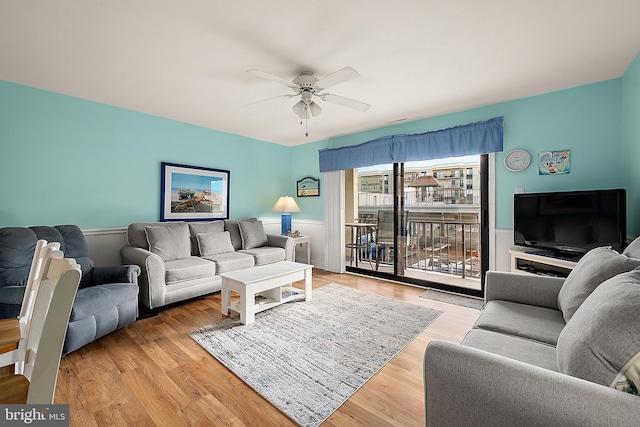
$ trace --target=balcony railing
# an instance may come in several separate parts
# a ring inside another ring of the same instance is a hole
[[[428,192],[405,191],[404,196],[405,206],[409,207],[414,206],[447,205],[456,204],[475,205],[480,206],[480,190],[476,189],[468,190],[462,187],[458,188],[438,188]],[[366,192],[360,192],[358,195],[358,205],[362,207],[383,206],[393,206],[393,194]]]
[[[480,260],[480,225],[478,221],[460,222],[422,220],[418,218],[413,218],[410,211],[407,223],[406,251],[404,263],[405,268],[448,274],[462,278],[480,278],[481,271]],[[378,255],[376,241],[376,220],[369,215],[363,215],[358,222],[371,224],[366,233],[359,234],[357,244],[350,242],[352,250],[347,253],[349,263],[373,268],[383,268],[393,265],[395,253],[394,248],[383,248]]]

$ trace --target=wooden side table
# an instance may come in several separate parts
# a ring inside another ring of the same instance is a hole
[[[299,245],[306,244],[307,258],[307,264],[311,264],[311,245],[312,237],[310,236],[300,236],[291,238],[294,240],[294,262],[296,259],[296,253],[295,255],[297,245]]]

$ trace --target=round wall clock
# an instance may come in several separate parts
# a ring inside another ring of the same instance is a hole
[[[524,150],[520,149],[516,149],[509,152],[504,158],[504,164],[505,168],[509,170],[514,172],[521,171],[527,168],[531,162],[531,158],[528,152]]]

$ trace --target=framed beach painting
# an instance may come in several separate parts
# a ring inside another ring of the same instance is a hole
[[[224,170],[162,162],[161,167],[161,221],[206,221],[229,218],[229,185],[230,171]]]

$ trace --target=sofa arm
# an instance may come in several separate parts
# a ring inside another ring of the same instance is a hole
[[[288,236],[271,234],[267,234],[268,245],[272,247],[279,247],[285,249],[285,261],[294,261],[294,240]]]
[[[485,301],[488,302],[492,300],[502,300],[554,309],[558,310],[557,301],[559,292],[564,282],[564,278],[518,273],[503,272],[495,271],[487,271],[485,278]]]
[[[166,288],[165,275],[165,268],[164,261],[157,255],[147,250],[141,248],[130,246],[126,246],[121,249],[120,253],[123,264],[133,264],[138,266],[141,270],[138,280],[139,288],[139,301],[150,309],[153,309],[165,305],[165,292]]]
[[[631,420],[640,420],[640,397],[576,378],[461,345],[433,340],[427,347],[424,357],[425,408],[426,426],[490,426],[494,427],[507,426],[603,426],[626,425]]]
[[[141,269],[138,265],[124,265],[120,266],[110,266],[94,267],[91,272],[91,281],[90,286],[105,284],[120,283],[124,283],[137,284]]]

